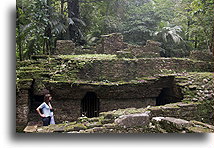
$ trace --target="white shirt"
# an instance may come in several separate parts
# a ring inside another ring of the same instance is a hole
[[[50,116],[52,116],[52,114],[50,110],[50,107],[44,102],[37,108],[42,109],[43,114],[47,117]]]

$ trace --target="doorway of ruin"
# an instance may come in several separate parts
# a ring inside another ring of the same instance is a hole
[[[28,120],[30,121],[34,121],[36,122],[41,121],[41,118],[37,112],[36,109],[38,107],[44,102],[44,95],[50,92],[46,89],[42,88],[41,89],[39,84],[41,84],[39,80],[33,79],[32,83],[31,88],[29,91],[29,109]],[[41,112],[43,111],[41,110],[40,110]]]
[[[81,114],[85,116],[90,118],[93,117],[98,117],[99,115],[99,98],[98,100],[97,96],[95,92],[87,92],[81,102]]]
[[[43,101],[44,95],[38,95],[30,94],[29,103],[30,103],[29,106],[29,111],[28,120],[31,121],[39,121],[41,120],[39,115],[36,111],[36,108],[43,103]]]
[[[183,95],[181,90],[178,86],[174,85],[174,86],[166,88],[164,88],[162,89],[160,94],[159,95],[156,99],[156,106],[164,105],[166,104],[179,102],[183,99]]]

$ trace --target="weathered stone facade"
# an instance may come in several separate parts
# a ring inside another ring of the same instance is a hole
[[[132,45],[124,42],[123,39],[123,35],[119,33],[115,33],[107,35],[102,35],[100,40],[101,40],[99,44],[96,45],[96,47],[91,47],[87,49],[79,47],[75,47],[75,44],[70,40],[58,40],[56,44],[56,53],[54,54],[61,55],[59,54],[63,55],[86,54],[118,54],[120,50],[121,51],[129,51],[133,57],[140,58],[149,58],[160,57],[160,50],[161,52],[160,43],[158,42],[149,40],[147,41],[145,46]]]
[[[58,48],[59,54],[70,54],[68,55],[42,56],[33,56],[31,60],[27,61],[17,62],[16,101],[16,119],[17,131],[21,130],[30,121],[38,121],[41,119],[34,109],[43,101],[44,94],[49,93],[53,96],[53,104],[56,123],[61,123],[65,121],[74,121],[83,115],[89,115],[87,112],[92,112],[89,116],[100,115],[102,119],[97,119],[99,123],[87,126],[81,124],[69,131],[77,131],[89,129],[92,127],[96,127],[92,132],[115,132],[126,131],[126,129],[117,128],[105,131],[108,126],[113,123],[115,119],[122,115],[126,115],[126,113],[120,113],[121,109],[137,113],[144,113],[146,110],[150,112],[149,117],[173,117],[188,120],[194,120],[212,123],[213,115],[212,105],[213,91],[210,87],[210,83],[213,79],[211,77],[214,67],[213,62],[176,58],[159,58],[160,44],[149,40],[145,46],[135,46],[124,43],[121,34],[113,34],[111,35],[103,36],[103,41],[97,49],[88,51],[90,53],[96,52],[106,54],[95,54],[73,55],[71,54],[77,54],[77,48],[74,48],[73,43],[65,41],[58,42]],[[170,119],[168,121],[177,124],[178,120]],[[134,130],[145,132],[145,128]],[[208,72],[201,76],[199,72]],[[126,110],[126,108],[134,108],[134,110]],[[196,72],[189,76],[188,73]],[[91,99],[91,102],[83,102]],[[149,119],[148,123],[154,121]],[[161,121],[154,124],[161,124]],[[167,105],[169,103],[176,103]],[[60,129],[54,131],[60,131]]]
[[[180,86],[184,95],[184,99],[177,103],[172,103],[160,106],[149,106],[141,108],[130,108],[122,109],[114,110],[106,112],[101,112],[99,117],[92,118],[82,117],[78,118],[78,120],[74,122],[67,122],[63,124],[55,125],[48,127],[39,127],[29,126],[24,130],[27,132],[54,132],[77,133],[169,133],[173,132],[182,133],[200,133],[213,132],[214,128],[212,125],[214,120],[213,107],[213,90],[212,86],[213,82],[213,73],[195,73],[189,74],[187,73],[182,75],[177,75],[175,78],[176,85]],[[67,117],[71,112],[68,113],[68,107],[69,109],[70,105],[69,100],[61,100],[65,104],[60,104],[61,96],[60,100],[54,100],[59,103],[54,104],[58,109],[57,104],[63,105],[67,106],[65,108],[59,107],[67,110]],[[88,88],[93,91],[93,86],[91,87],[82,85],[78,87]],[[109,102],[108,107],[112,104],[118,103],[117,100],[112,100],[113,102]],[[142,118],[146,118],[146,122],[142,122]],[[160,82],[166,85],[162,87],[168,87],[166,83]],[[62,86],[63,82],[59,85],[56,83],[58,87]],[[61,88],[65,91],[65,86]],[[57,117],[62,117],[65,113]],[[58,89],[54,85],[53,88]],[[77,103],[76,106],[81,105]],[[75,102],[73,99],[71,102]],[[131,120],[132,122],[127,122]]]
[[[31,98],[41,98],[48,89],[54,97],[53,105],[56,109],[55,113],[56,121],[61,122],[66,120],[71,121],[77,119],[81,114],[81,101],[87,92],[93,92],[97,94],[100,102],[100,112],[122,108],[136,107],[138,108],[156,104],[156,99],[163,88],[172,88],[173,84],[169,78],[159,78],[155,77],[155,74],[165,73],[169,73],[191,71],[211,71],[213,65],[210,63],[193,61],[186,59],[171,59],[167,58],[157,59],[122,59],[114,57],[105,59],[98,59],[90,60],[82,58],[79,61],[78,56],[73,56],[72,58],[64,57],[65,58],[59,57],[47,59],[43,58],[34,60],[17,63],[17,79],[17,86],[20,91],[17,92],[17,125],[21,125],[26,124],[28,120],[39,120],[39,115],[30,113],[35,111],[31,108],[35,101]]]
[[[206,51],[199,51],[195,50],[190,52],[190,57],[191,59],[204,61],[213,62],[214,60],[214,54],[213,56],[212,52]]]
[[[56,45],[56,54],[69,55],[75,54],[75,47],[76,49],[75,44],[73,41],[69,40],[57,40]]]
[[[48,89],[55,99],[53,101],[53,105],[55,108],[55,114],[57,122],[68,121],[72,121],[78,118],[81,114],[81,102],[87,92],[94,92],[99,100],[99,112],[101,112],[123,108],[127,108],[134,107],[138,108],[142,107],[146,107],[149,105],[156,105],[156,100],[160,93],[163,88],[171,88],[175,87],[173,77],[164,77],[158,79],[154,79],[147,82],[146,81],[142,83],[140,82],[136,84],[128,83],[120,83],[122,84],[116,83],[107,84],[97,83],[91,83],[86,84],[82,83],[62,82],[51,82],[45,83],[47,89]],[[178,101],[182,99],[182,95],[178,92],[172,90],[174,97],[171,101],[172,102]]]
[[[195,61],[187,59],[167,58],[145,58],[147,59],[141,58],[143,59],[131,59],[127,60],[123,59],[113,60],[97,60],[92,63],[87,64],[87,62],[83,68],[82,68],[78,74],[79,77],[84,80],[90,79],[97,80],[103,80],[103,79],[111,81],[121,81],[119,80],[127,81],[147,76],[153,76],[157,74],[166,73],[187,72],[196,71],[200,72],[207,71],[213,71],[214,68],[212,64],[210,63],[205,62],[201,61]]]
[[[177,103],[169,104],[162,106],[157,107],[139,108],[132,108],[122,109],[106,112],[100,113],[100,117],[93,118],[81,117],[75,122],[70,122],[58,125],[54,125],[46,128],[40,127],[33,131],[41,133],[50,132],[76,133],[176,133],[210,133],[214,132],[213,120],[213,113],[211,117],[212,107],[213,103],[207,106],[207,103],[203,102],[191,103],[179,102]],[[26,129],[26,132],[31,132],[31,131]]]
[[[23,90],[25,89],[21,90],[18,92],[18,96],[16,98],[16,127],[17,131],[22,130],[23,130],[23,125],[26,125],[27,121],[28,122],[29,106],[29,94],[28,90]]]
[[[113,33],[115,34],[105,35],[101,36],[101,48],[99,49],[99,53],[104,54],[116,54],[116,52],[127,48],[128,46],[128,44],[126,44],[123,42],[123,38],[122,34],[117,33]]]

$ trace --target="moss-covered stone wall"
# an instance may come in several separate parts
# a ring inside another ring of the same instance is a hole
[[[78,133],[167,133],[171,132],[184,133],[188,132],[189,133],[195,132],[199,133],[212,132],[214,131],[213,123],[214,119],[213,108],[214,103],[213,98],[213,73],[206,72],[206,73],[196,73],[187,73],[179,74],[175,75],[175,82],[182,90],[184,97],[184,99],[177,103],[170,103],[165,105],[159,106],[149,106],[141,108],[127,108],[129,103],[133,105],[132,103],[135,102],[139,104],[140,99],[130,102],[126,102],[126,98],[123,104],[122,99],[117,102],[117,100],[106,99],[101,101],[104,106],[114,109],[111,111],[105,112],[101,112],[99,117],[94,118],[80,117],[77,121],[73,122],[66,122],[52,126],[42,128],[34,129],[34,132],[55,132]],[[65,96],[67,99],[57,99],[53,102],[54,106],[59,107],[57,115],[56,119],[65,121],[68,119],[72,120],[70,114],[74,113],[68,109],[72,106],[81,105],[79,99],[73,100],[67,98],[69,96]],[[148,116],[146,124],[139,122],[134,122],[130,123],[130,128],[119,124],[121,122],[115,122],[122,119],[124,115],[131,119],[135,117],[141,115],[143,119],[145,113],[147,117]],[[67,86],[69,89],[69,83],[59,82],[55,82],[55,85],[48,85],[56,89],[62,89],[64,90]],[[165,83],[173,78],[170,76],[166,76],[162,77],[159,77],[158,81],[156,81],[157,86],[162,83],[167,86],[170,86]],[[82,92],[84,89],[91,90],[95,89],[95,84],[90,86],[89,84],[78,84]],[[117,104],[121,106],[125,104],[125,109],[115,109],[114,108]],[[154,78],[148,81],[155,82]],[[96,87],[102,87],[103,85],[100,86],[96,84]],[[74,112],[78,113],[79,108]],[[167,78],[167,81],[162,81]],[[73,84],[74,87],[77,84]]]
[[[213,133],[214,131],[213,120],[209,117],[210,113],[203,111],[206,110],[210,110],[210,107],[214,104],[208,104],[202,101],[201,102],[189,103],[182,102],[164,105],[165,106],[142,108],[134,108],[120,109],[112,111],[106,112],[102,112],[99,117],[92,118],[82,117],[78,118],[75,122],[67,122],[47,127],[38,127],[36,130],[34,127],[34,130],[26,129],[26,132],[35,132],[44,133],[48,132],[69,133]],[[208,108],[200,109],[205,103]]]
[[[115,110],[115,109],[133,107],[145,107],[148,105],[154,105],[156,101],[155,99],[160,93],[162,88],[167,87],[173,87],[172,77],[167,75],[179,73],[185,76],[176,77],[176,80],[182,80],[181,82],[176,84],[183,90],[184,98],[187,99],[202,93],[204,88],[199,87],[198,83],[192,83],[194,76],[185,75],[185,72],[190,71],[194,71],[198,72],[205,71],[213,71],[213,63],[209,62],[195,61],[187,59],[154,58],[150,59],[146,58],[135,59],[121,58],[117,58],[116,55],[74,55],[70,56],[60,56],[52,57],[44,56],[34,57],[33,60],[17,62],[16,77],[17,75],[16,88],[17,97],[16,99],[17,115],[17,126],[25,126],[29,120],[29,113],[32,103],[32,97],[44,95],[44,90],[50,91],[54,98],[53,105],[56,109],[56,121],[61,122],[67,120],[69,121],[77,119],[81,114],[81,100],[87,92],[95,92],[100,100],[100,111]],[[206,76],[199,76],[197,81],[211,81],[210,73],[208,73],[209,80],[206,80]],[[209,88],[204,92],[211,91],[209,83]],[[201,111],[210,114],[210,111],[205,111]],[[167,77],[161,77],[162,73]],[[206,98],[207,94],[205,93],[203,97]],[[200,86],[206,86],[206,83]],[[202,118],[204,114],[200,116]]]
[[[160,45],[162,45],[158,42],[149,40],[147,41],[145,46],[142,46],[129,44],[123,41],[123,35],[119,33],[111,33],[113,34],[103,35],[101,36],[100,40],[97,44],[93,46],[83,47],[75,47],[75,44],[70,40],[58,40],[56,44],[56,53],[54,54],[61,55],[71,55],[90,54],[117,54],[118,51],[122,51],[126,50],[130,51],[133,57],[139,58],[146,57],[160,57],[160,52],[161,50]]]
[[[17,81],[16,90],[16,130],[19,131],[23,131],[24,126],[27,124],[28,120],[29,111],[30,111],[29,105],[30,101],[29,96],[29,91],[32,84],[32,79],[27,79],[29,80],[19,80]]]
[[[122,80],[123,81],[127,81],[140,78],[142,77],[155,76],[153,75],[164,73],[164,74],[169,73],[174,74],[172,73],[193,72],[195,71],[200,72],[210,72],[214,70],[213,63],[212,63],[200,61],[195,61],[187,59],[167,58],[145,58],[143,59],[126,59],[104,60],[96,60],[90,63],[86,63],[84,67],[77,73],[80,79],[87,80],[91,79],[92,80],[101,80],[118,81]]]
[[[135,84],[131,83],[101,83],[103,82],[97,83],[86,83],[56,82],[45,82],[46,87],[50,92],[53,96],[54,100],[53,101],[55,109],[56,107],[56,112],[55,116],[57,117],[57,121],[60,122],[67,120],[70,121],[78,118],[81,114],[81,100],[83,99],[87,92],[92,92],[96,93],[97,97],[99,100],[99,112],[107,111],[121,108],[138,107],[136,108],[142,107],[146,107],[149,105],[156,105],[156,97],[160,94],[162,87],[171,87],[173,84],[171,79],[163,79],[157,80],[159,78],[148,81],[139,82]]]
[[[204,61],[213,62],[214,61],[214,57],[212,53],[212,52],[205,50],[206,51],[194,50],[190,52],[190,56],[189,56],[191,59]]]
[[[214,68],[213,62],[196,61],[194,60],[178,58],[140,58],[136,59],[122,58],[117,58],[116,55],[108,55],[90,54],[88,55],[78,55],[58,56],[39,60],[34,60],[17,63],[17,78],[22,79],[43,79],[55,81],[72,81],[76,80],[93,81],[125,81],[138,80],[144,77],[148,77],[153,76],[159,74],[163,74],[170,73],[168,74],[187,72],[212,72]]]
[[[52,103],[52,106],[54,106],[54,115],[56,123],[61,123],[65,121],[73,121],[77,119],[77,118],[81,116],[81,100],[73,99],[62,99],[60,100],[56,98],[55,97]]]
[[[105,112],[119,109],[132,108],[132,107],[139,108],[145,107],[146,108],[148,106],[155,106],[156,104],[156,98],[131,98],[131,97],[130,95],[130,99],[101,99],[100,102],[100,112]]]
[[[72,40],[57,40],[56,45],[56,54],[65,54],[63,55],[70,54],[75,54],[75,47],[76,49],[75,44]]]
[[[58,123],[65,121],[72,121],[76,119],[81,116],[81,102],[87,92],[94,92],[97,96],[99,100],[99,112],[114,110],[122,108],[127,108],[134,107],[138,108],[156,105],[156,99],[160,93],[163,88],[169,88],[174,86],[174,76],[169,76],[163,77],[156,77],[158,78],[149,79],[141,81],[135,81],[135,83],[129,82],[113,82],[107,83],[99,82],[93,83],[87,82],[80,82],[78,83],[68,82],[51,81],[43,80],[43,85],[39,85],[34,81],[33,85],[31,85],[26,93],[30,91],[32,95],[25,98],[29,102],[24,102],[23,98],[19,101],[22,101],[28,110],[32,107],[28,104],[32,102],[33,97],[40,95],[44,95],[44,90],[41,89],[46,89],[50,92],[53,97],[53,103],[56,121]],[[35,116],[39,117],[38,115],[32,112],[28,116],[21,117],[21,118],[25,118],[25,122],[34,120],[34,119],[39,120]],[[21,107],[18,103],[16,107]],[[34,86],[41,87],[40,89]],[[27,117],[33,117],[30,119]],[[19,115],[21,116],[21,112]],[[20,117],[18,116],[18,120]]]

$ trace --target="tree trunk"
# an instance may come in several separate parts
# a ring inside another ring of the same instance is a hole
[[[73,18],[79,18],[80,14],[79,7],[79,0],[68,0],[68,17]]]
[[[22,47],[21,33],[20,28],[20,23],[19,18],[20,14],[19,13],[18,8],[16,8],[16,19],[17,19],[16,23],[16,27],[18,32],[17,33],[17,46],[19,53],[19,60],[22,61],[23,60]]]
[[[214,52],[213,41],[214,43],[213,38],[214,35],[213,32],[214,29],[211,23],[211,27],[210,30],[211,28],[210,39],[210,50],[213,54],[214,57]]]
[[[64,12],[64,0],[61,0],[61,13],[63,16]]]
[[[46,52],[50,55],[52,51],[52,47],[51,43],[52,37],[51,30],[51,26],[52,25],[48,24],[45,29],[45,37],[46,35],[47,39],[45,39],[46,48]],[[47,4],[49,8],[51,6],[51,0],[47,0]],[[50,14],[51,16],[50,11],[49,9],[47,11],[49,21],[50,19]]]
[[[187,27],[187,31],[186,40],[189,41],[190,36],[189,35],[190,23],[190,18],[188,17]]]
[[[79,7],[79,0],[69,0],[67,1],[68,5],[68,17],[72,19],[73,21],[74,19],[75,18],[79,19],[80,14]],[[75,41],[73,42],[78,42],[80,40],[80,36],[78,28],[78,24],[79,26],[78,22],[74,21],[76,23],[74,24],[70,24],[68,29],[69,35],[69,39]]]
[[[196,34],[195,37],[195,49],[197,49],[198,40]]]
[[[50,55],[52,50],[51,47],[51,37],[52,39],[51,29],[50,25],[48,25],[45,30],[45,35],[47,38],[46,40],[45,38],[46,52],[47,53]]]

